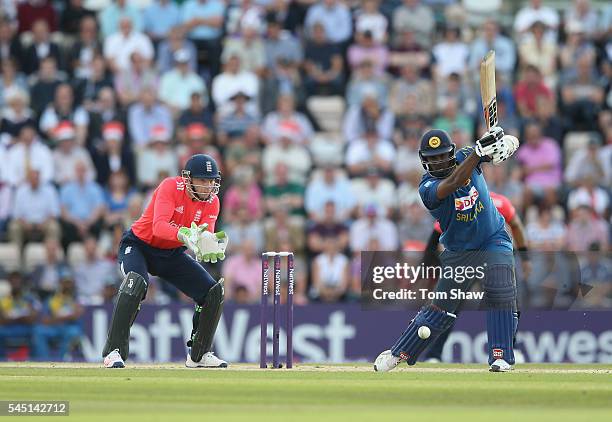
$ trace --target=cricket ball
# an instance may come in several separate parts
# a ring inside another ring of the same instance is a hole
[[[420,326],[418,330],[418,336],[422,339],[428,339],[431,334],[429,327],[425,326]]]

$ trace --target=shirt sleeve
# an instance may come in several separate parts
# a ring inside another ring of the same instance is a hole
[[[437,195],[437,191],[440,180],[429,179],[424,181],[423,181],[419,187],[419,193],[424,205],[429,209],[434,209],[438,207],[441,202]]]
[[[167,179],[162,182],[158,188],[154,204],[153,227],[153,235],[161,239],[168,240],[177,240],[178,228],[170,224],[175,208],[174,194],[175,188],[175,184],[171,179]]]

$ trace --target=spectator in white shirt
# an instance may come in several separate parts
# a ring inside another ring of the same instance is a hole
[[[20,129],[18,142],[7,151],[5,159],[2,163],[4,170],[4,178],[10,185],[15,186],[19,185],[26,179],[28,170],[33,169],[37,169],[39,173],[41,185],[52,181],[54,177],[53,158],[50,149],[39,140],[37,136],[35,127],[31,124],[27,124]]]
[[[530,29],[534,23],[539,22],[543,23],[547,27],[548,31],[546,37],[555,42],[559,23],[559,17],[557,11],[553,8],[542,5],[542,0],[530,0],[528,4],[523,7],[517,14],[514,21],[514,31],[521,36],[527,35]]]
[[[27,176],[27,183],[21,185],[17,188],[13,205],[12,218],[9,228],[9,238],[21,249],[26,241],[48,239],[58,240],[60,235],[60,227],[57,219],[60,212],[58,192],[50,183],[41,183],[40,176],[38,170],[30,169]]]
[[[153,60],[154,52],[153,46],[149,38],[144,34],[133,29],[132,20],[127,16],[123,16],[119,23],[119,31],[106,38],[104,45],[104,55],[114,73],[128,69],[131,65],[130,58],[133,52],[138,52],[145,60]]]
[[[218,110],[223,114],[227,114],[233,110],[231,98],[240,92],[246,94],[250,99],[246,109],[249,111],[258,111],[259,81],[255,73],[242,70],[240,60],[237,55],[233,54],[227,58],[223,72],[218,75],[213,79],[212,88],[212,97]]]
[[[350,172],[351,176],[357,176],[364,175],[368,169],[374,169],[386,173],[392,172],[392,167],[396,152],[393,144],[389,141],[379,138],[375,128],[370,128],[362,138],[350,143],[347,149],[345,162]]]
[[[464,75],[466,71],[470,52],[468,47],[460,38],[460,29],[452,27],[447,27],[444,33],[444,40],[433,47],[432,52],[435,62],[435,71],[437,78],[444,79],[452,73],[456,73],[460,75]]]
[[[175,113],[186,109],[190,105],[192,93],[198,93],[207,99],[207,92],[203,81],[201,77],[190,69],[189,65],[190,61],[190,54],[188,50],[184,49],[180,49],[174,53],[175,67],[166,73],[161,77],[159,98],[174,110]]]
[[[379,250],[386,251],[392,251],[397,250],[399,246],[398,233],[398,228],[392,221],[379,215],[378,207],[373,202],[365,207],[364,212],[365,217],[360,218],[351,225],[350,229],[349,242],[351,250],[355,252],[366,250],[373,239],[378,240]]]
[[[391,217],[397,205],[396,189],[395,185],[391,180],[381,177],[380,172],[374,168],[371,168],[365,177],[352,180],[352,186],[353,194],[359,207],[362,209],[369,204],[375,204],[380,214],[386,217]]]
[[[341,300],[346,293],[349,285],[350,276],[349,265],[349,259],[344,255],[340,251],[336,237],[326,237],[324,244],[324,251],[314,258],[312,266],[312,285],[310,295],[313,299],[325,302],[335,302]]]
[[[362,3],[362,8],[357,12],[357,16],[355,22],[355,28],[357,33],[362,34],[367,31],[371,32],[374,40],[378,44],[385,43],[387,39],[387,32],[388,22],[386,17],[379,10],[379,0],[364,0]]]
[[[53,138],[57,146],[53,153],[54,170],[55,176],[54,180],[58,185],[62,185],[68,182],[76,180],[75,167],[78,161],[85,164],[87,168],[87,180],[91,181],[95,179],[96,173],[89,153],[81,146],[76,144],[76,133],[74,125],[68,121],[61,121],[53,131]]]
[[[297,135],[295,131],[285,127],[279,134],[279,141],[266,147],[262,156],[262,164],[265,175],[265,184],[272,185],[276,183],[274,170],[279,162],[286,164],[289,171],[289,180],[300,185],[305,185],[308,173],[311,167],[312,163],[310,154],[306,147],[297,143],[296,140]]]
[[[314,177],[307,186],[305,193],[304,204],[310,220],[317,222],[325,222],[325,204],[331,201],[334,205],[336,220],[340,222],[347,221],[355,205],[355,199],[350,182],[344,177],[339,174],[339,170],[329,163],[324,166],[322,175],[318,177]]]

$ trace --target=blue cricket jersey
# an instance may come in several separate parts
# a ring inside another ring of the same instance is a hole
[[[419,195],[433,217],[439,221],[443,233],[439,240],[448,251],[480,250],[491,251],[513,251],[512,240],[506,230],[504,219],[497,210],[490,196],[488,188],[479,164],[472,172],[470,179],[463,186],[447,197],[441,200],[437,199],[437,189],[442,179],[438,179],[426,173],[422,178],[419,187]],[[465,147],[456,152],[457,165],[461,162],[473,151],[473,147]]]

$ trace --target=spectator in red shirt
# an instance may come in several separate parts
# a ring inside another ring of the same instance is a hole
[[[536,66],[530,64],[525,67],[523,78],[515,85],[515,98],[518,110],[520,114],[523,118],[530,118],[535,116],[537,109],[537,104],[538,98],[543,97],[547,99],[553,99],[553,94],[548,87],[544,84],[541,72]]]
[[[18,29],[19,34],[31,30],[35,22],[42,19],[46,22],[51,32],[57,31],[57,18],[55,10],[49,0],[28,0],[19,4],[17,9]]]

